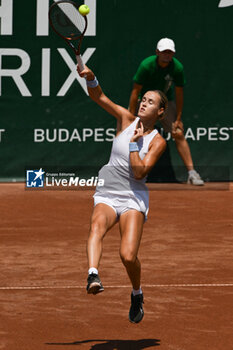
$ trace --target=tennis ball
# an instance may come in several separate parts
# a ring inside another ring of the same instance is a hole
[[[79,13],[84,16],[86,16],[90,11],[89,7],[86,5],[81,5],[79,8]]]

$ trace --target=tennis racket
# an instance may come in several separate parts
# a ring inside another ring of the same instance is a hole
[[[87,28],[87,17],[80,14],[78,9],[79,7],[75,2],[67,0],[60,0],[62,1],[57,1],[52,4],[49,10],[49,21],[52,28],[61,38],[65,40],[74,52],[75,53],[78,65],[81,71],[84,70],[84,65],[80,53],[81,44],[85,33]]]

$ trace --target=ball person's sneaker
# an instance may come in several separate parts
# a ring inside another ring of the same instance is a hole
[[[101,282],[99,277],[98,274],[91,273],[93,274],[89,274],[87,280],[87,285],[86,289],[88,294],[96,294],[104,291],[104,289]]]
[[[133,323],[139,323],[142,319],[144,315],[143,306],[143,294],[136,295],[134,296],[132,292],[131,295],[131,306],[129,312],[129,321]]]
[[[190,184],[197,186],[202,186],[204,185],[204,181],[203,181],[198,173],[194,170],[192,170],[189,175],[188,178],[187,183]]]

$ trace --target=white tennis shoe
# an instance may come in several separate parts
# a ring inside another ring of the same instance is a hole
[[[187,183],[190,184],[197,186],[201,186],[204,185],[204,181],[202,180],[200,176],[195,170],[191,170],[189,173],[189,174],[188,178]]]

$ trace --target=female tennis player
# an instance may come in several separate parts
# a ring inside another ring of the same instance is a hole
[[[145,184],[147,175],[166,148],[166,142],[154,127],[158,119],[162,118],[167,106],[167,98],[161,91],[148,91],[142,99],[137,118],[126,109],[112,102],[103,92],[93,72],[86,66],[82,72],[77,68],[79,75],[86,78],[87,86],[90,98],[118,120],[118,129],[113,144],[109,162],[99,172],[99,179],[104,180],[104,186],[97,186],[94,196],[94,206],[87,246],[87,253],[89,266],[87,284],[87,293],[97,294],[104,290],[98,273],[98,269],[102,253],[103,238],[109,229],[118,221],[121,236],[120,255],[132,285],[131,302],[129,314],[129,319],[133,324],[141,321],[144,315],[143,306],[143,295],[140,282],[141,272],[141,266],[138,257],[138,252],[143,230],[143,225],[147,217],[149,206],[149,199],[148,190]]]

